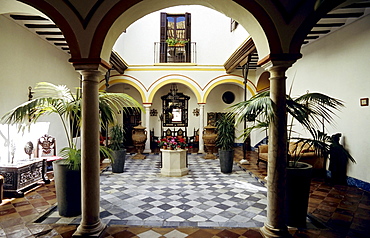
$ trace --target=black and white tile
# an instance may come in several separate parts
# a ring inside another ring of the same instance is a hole
[[[124,173],[112,173],[110,168],[101,173],[101,200],[100,204],[101,208],[100,217],[105,224],[134,225],[160,227],[177,227],[181,226],[202,227],[261,227],[266,219],[267,198],[266,200],[267,189],[253,177],[235,165],[231,174],[221,174],[219,166],[219,160],[205,160],[202,155],[188,154],[189,174],[181,177],[165,177],[160,174],[160,155],[149,154],[144,160],[136,160],[127,155]],[[49,223],[79,224],[81,217],[67,218],[62,218],[57,214],[57,206],[41,223]]]

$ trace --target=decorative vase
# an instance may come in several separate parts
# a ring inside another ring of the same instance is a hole
[[[147,138],[147,134],[146,127],[142,126],[140,121],[139,126],[134,127],[134,129],[132,132],[132,138],[134,145],[137,150],[137,154],[132,158],[136,159],[145,159],[145,157],[142,153],[143,149],[144,151],[145,143]]]
[[[217,135],[215,132],[216,127],[209,124],[205,127],[204,126],[205,132],[204,130],[203,135],[204,145],[205,145],[207,150],[207,154],[203,157],[206,159],[216,159],[216,157],[213,153],[215,146]]]

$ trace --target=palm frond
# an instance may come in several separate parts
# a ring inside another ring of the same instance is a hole
[[[269,91],[265,91],[267,92],[260,93],[254,96],[248,100],[237,103],[229,107],[230,111],[235,117],[235,122],[238,123],[242,122],[244,120],[250,116],[248,115],[252,115],[262,121],[271,122],[273,119],[273,111],[272,104],[271,100],[269,96]]]
[[[37,98],[47,98],[60,99],[66,102],[70,102],[75,100],[75,99],[72,93],[69,88],[65,85],[55,85],[51,83],[47,82],[38,82],[36,86],[34,92],[34,96]]]
[[[332,123],[334,121],[333,116],[334,114],[335,116],[335,111],[339,111],[341,107],[345,107],[343,101],[326,95],[321,93],[319,93],[313,92],[315,93],[310,93],[304,94],[293,100],[297,103],[305,106],[310,109],[310,113],[309,114],[312,119],[317,121],[318,120],[324,120],[328,122],[328,123]]]
[[[245,141],[252,131],[258,130],[260,129],[264,131],[266,131],[268,128],[269,124],[267,122],[259,121],[257,120],[255,124],[252,126],[247,127],[243,132],[238,138],[238,139],[243,138],[243,141]]]
[[[67,160],[68,164],[71,169],[76,170],[80,169],[81,161],[81,149],[74,148],[70,147],[64,147],[60,152],[60,156],[65,159]]]

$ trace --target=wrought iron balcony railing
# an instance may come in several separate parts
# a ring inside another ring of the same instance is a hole
[[[196,43],[194,42],[189,42],[185,44],[181,45],[170,46],[165,42],[155,42],[154,45],[154,63],[196,63]]]

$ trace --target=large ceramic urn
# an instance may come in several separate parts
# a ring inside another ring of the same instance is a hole
[[[203,128],[206,130],[204,130],[203,135],[204,145],[206,146],[207,154],[203,157],[206,159],[214,159],[218,158],[213,154],[213,151],[215,147],[217,135],[215,131],[216,127],[209,124]]]
[[[147,134],[146,127],[142,126],[140,121],[139,126],[134,127],[133,131],[132,132],[132,139],[135,147],[137,151],[137,154],[132,158],[136,159],[145,159],[145,155],[142,154],[143,149],[144,151],[145,143],[147,138]]]

